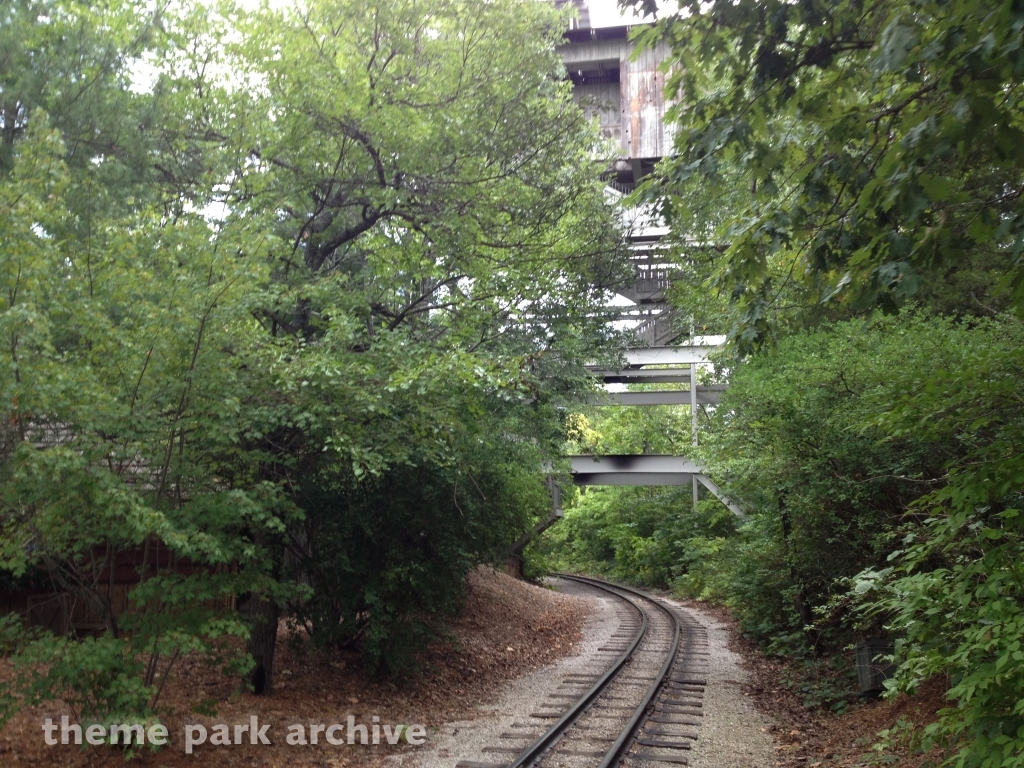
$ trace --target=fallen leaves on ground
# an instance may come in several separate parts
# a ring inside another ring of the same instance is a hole
[[[291,723],[345,723],[350,715],[367,726],[376,715],[382,724],[424,724],[429,731],[450,720],[473,718],[476,706],[501,691],[506,682],[570,654],[580,638],[588,609],[586,601],[521,582],[486,567],[470,573],[466,607],[450,628],[454,642],[432,644],[420,657],[422,673],[416,678],[393,680],[372,679],[361,671],[357,654],[349,652],[320,653],[293,647],[283,622],[279,631],[274,694],[263,697],[237,693],[238,683],[191,659],[181,663],[162,694],[171,713],[164,717],[172,742],[160,752],[141,751],[128,765],[140,768],[183,768],[187,766],[261,768],[378,768],[388,755],[416,749],[413,745],[287,745],[284,738]],[[122,756],[111,747],[45,746],[41,726],[45,716],[57,720],[70,711],[59,701],[48,706],[23,712],[0,730],[0,765],[48,768],[111,768],[126,765]],[[270,723],[271,745],[198,746],[191,756],[184,754],[183,728],[186,723],[243,725],[254,714],[262,724]],[[216,717],[197,714],[192,710],[205,701],[215,701]],[[0,660],[0,685],[11,677],[10,663]]]
[[[782,683],[791,664],[780,658],[766,656],[759,646],[743,636],[737,623],[725,607],[692,603],[728,626],[732,639],[729,647],[743,658],[743,665],[750,675],[743,688],[756,707],[772,724],[763,730],[774,739],[777,756],[775,768],[858,768],[881,765],[891,768],[922,768],[941,761],[939,752],[920,754],[903,739],[897,741],[892,749],[880,752],[873,749],[880,731],[892,729],[900,722],[911,723],[917,730],[934,721],[938,710],[950,704],[945,698],[946,685],[944,680],[931,680],[914,696],[901,695],[894,700],[866,699],[859,701],[839,715],[824,709],[810,709],[804,706],[802,697]],[[850,664],[855,663],[851,652]]]

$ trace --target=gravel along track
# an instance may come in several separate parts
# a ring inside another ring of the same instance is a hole
[[[602,668],[566,676],[548,701],[500,736],[502,744],[484,747],[485,760],[460,760],[454,768],[611,768],[615,766],[649,768],[688,764],[687,754],[702,722],[707,658],[707,635],[702,625],[683,611],[637,591],[589,579],[562,577],[567,581],[614,596],[627,612],[605,646],[597,650],[609,658]]]
[[[728,650],[728,628],[700,611],[602,582],[562,578],[557,580],[558,591],[588,598],[593,606],[578,654],[519,679],[475,719],[447,724],[430,737],[430,746],[387,763],[394,768],[612,768],[674,768],[682,764],[696,768],[766,768],[775,762],[774,746],[764,731],[769,722],[755,711],[740,689],[745,675],[738,656]],[[629,657],[596,695],[592,689],[625,655]],[[679,629],[678,651],[668,660],[677,621]],[[564,719],[587,695],[578,716]],[[665,680],[656,687],[653,682],[664,669]],[[640,638],[644,613],[647,618],[645,636]],[[552,731],[556,731],[538,748],[534,746]],[[649,693],[650,701],[637,712]]]
[[[584,636],[575,646],[575,655],[564,657],[552,665],[535,670],[504,688],[492,701],[477,707],[475,712],[466,719],[449,722],[437,729],[431,729],[425,746],[388,758],[384,764],[389,768],[454,768],[456,761],[511,761],[515,755],[483,751],[500,746],[508,747],[511,742],[502,739],[502,734],[519,733],[521,724],[531,719],[527,716],[549,702],[569,700],[548,698],[552,695],[565,695],[565,684],[585,676],[593,676],[606,670],[609,663],[609,653],[599,650],[618,640],[611,637],[636,622],[636,613],[618,597],[582,584],[565,580],[551,580],[561,593],[584,599],[591,608],[584,627]]]

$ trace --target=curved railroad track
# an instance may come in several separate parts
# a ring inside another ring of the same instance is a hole
[[[619,600],[620,626],[611,637],[612,644],[598,651],[615,654],[610,664],[595,674],[566,676],[545,710],[531,714],[527,722],[512,724],[512,730],[500,735],[509,743],[483,748],[488,757],[504,757],[508,760],[489,762],[460,761],[455,768],[608,768],[653,765],[657,763],[687,764],[686,754],[697,737],[696,727],[701,723],[707,649],[706,631],[693,617],[637,590],[583,577],[558,574],[562,578],[611,595]]]

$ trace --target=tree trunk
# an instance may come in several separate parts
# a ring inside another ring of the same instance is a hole
[[[256,695],[271,694],[273,686],[273,666],[277,635],[279,608],[276,602],[253,594],[250,598],[247,611],[252,627],[250,637],[247,644],[247,651],[253,658],[256,664],[250,675],[250,682]]]
[[[801,586],[797,591],[794,597],[794,607],[798,614],[805,628],[813,624],[813,615],[810,607],[808,603],[804,589]],[[812,640],[812,645],[816,642]]]
[[[790,562],[789,568],[793,584],[797,588],[793,600],[795,609],[802,623],[805,634],[813,650],[817,653],[820,649],[820,633],[814,634],[806,628],[813,624],[813,613],[807,600],[806,593],[801,583],[796,569],[791,560],[790,544],[791,524],[786,506],[784,494],[780,494],[778,500],[780,515],[787,558]]]
[[[270,695],[273,691],[273,672],[280,607],[273,597],[252,592],[249,597],[244,611],[251,628],[246,650],[255,662],[248,681],[256,695]],[[276,535],[266,530],[256,530],[253,535],[253,544],[264,552],[271,566],[269,575],[276,581],[280,579],[284,542]],[[264,465],[259,473],[262,480],[273,479],[273,473]]]

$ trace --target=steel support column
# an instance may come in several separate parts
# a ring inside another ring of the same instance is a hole
[[[697,386],[697,366],[696,362],[690,362],[690,402],[692,437],[692,445],[697,448],[698,440],[698,419]],[[692,479],[693,506],[696,513],[699,499],[699,485],[696,475]]]

